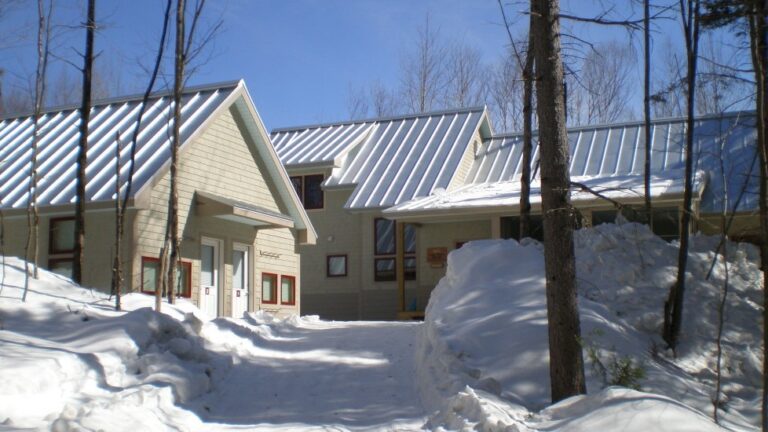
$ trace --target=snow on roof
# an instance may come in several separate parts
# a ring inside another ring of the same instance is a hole
[[[130,144],[141,105],[142,95],[93,102],[89,125],[89,140],[86,194],[87,201],[109,201],[115,198],[115,145],[118,132],[120,137],[122,167],[119,181],[123,190],[127,183],[129,167]],[[73,203],[76,198],[76,163],[79,135],[80,116],[78,107],[72,106],[46,111],[39,120],[40,133],[37,162],[39,179],[38,186],[38,206],[44,206]],[[32,151],[33,116],[0,119],[0,208],[24,208],[29,199],[30,164]],[[143,115],[136,151],[136,166],[132,189],[132,196],[139,192],[170,158],[170,129],[172,125],[172,94],[166,91],[153,94]],[[181,134],[182,144],[201,126],[221,104],[241,86],[241,82],[232,82],[184,89]]]
[[[702,212],[716,212],[722,209],[725,197],[728,201],[728,206],[732,209],[742,189],[747,189],[737,210],[746,211],[757,208],[758,174],[756,144],[755,113],[728,113],[723,115],[701,117],[696,120],[695,131],[694,168],[709,172],[709,185],[702,198]],[[644,126],[642,122],[572,128],[568,132],[571,159],[570,172],[572,177],[588,176],[594,177],[642,175],[644,168]],[[509,134],[496,136],[484,142],[482,150],[478,153],[468,177],[468,183],[504,182],[519,178],[521,172],[522,134]],[[654,120],[652,126],[651,172],[656,175],[684,167],[683,150],[685,135],[685,118]],[[534,142],[533,160],[538,162],[538,144]],[[722,154],[724,173],[719,167]]]
[[[277,129],[272,132],[272,138],[281,160],[288,169],[321,165],[336,166],[332,174],[324,183],[324,188],[345,187],[354,187],[354,191],[345,205],[346,209],[374,209],[392,206],[419,196],[428,196],[434,189],[447,187],[457,168],[464,152],[477,129],[487,118],[484,107],[472,108],[322,125]]]
[[[517,179],[486,183],[468,184],[451,192],[439,191],[430,196],[416,199],[385,210],[383,214],[393,217],[428,211],[492,208],[503,207],[516,209],[519,205],[521,184]],[[622,202],[630,200],[642,200],[644,188],[643,176],[629,175],[628,176],[580,177],[572,177],[570,181],[580,183],[608,198]],[[656,199],[681,195],[684,189],[684,170],[673,170],[660,175],[653,176],[651,180],[651,195]],[[574,203],[599,200],[594,194],[574,188],[571,197]],[[534,179],[531,184],[530,204],[537,205],[541,204],[540,185],[539,179]],[[702,170],[695,174],[695,189],[700,194],[706,183],[706,175]]]

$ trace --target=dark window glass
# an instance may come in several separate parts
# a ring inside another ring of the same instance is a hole
[[[375,234],[375,254],[378,255],[395,254],[395,221],[379,218],[374,220],[375,226],[374,225]]]
[[[375,261],[375,281],[392,281],[396,280],[395,267],[395,258],[376,258]]]
[[[405,254],[412,253],[416,253],[416,227],[413,225],[407,224],[404,226],[405,248]]]
[[[653,209],[653,230],[655,234],[667,241],[671,241],[675,239],[679,238],[680,227],[679,222],[679,214],[677,208],[661,208],[657,209]]]
[[[62,218],[58,219],[50,219],[50,228],[49,239],[50,245],[49,250],[51,254],[64,253],[70,253],[74,251],[75,242],[74,238],[75,224],[74,218]]]
[[[290,177],[291,182],[293,185],[299,198],[303,203],[303,178],[300,176],[293,176],[295,177]]]
[[[612,209],[612,210],[591,211],[592,219],[592,226],[597,226],[601,224],[610,223],[614,223],[617,215],[617,211]]]
[[[514,239],[519,240],[520,224],[520,220],[519,216],[509,216],[507,217],[501,217],[501,236],[505,239]],[[541,215],[530,215],[530,237],[543,242],[543,221]]]
[[[323,179],[323,175],[309,175],[304,177],[304,205],[306,209],[322,209],[324,206],[324,195],[321,186]]]
[[[71,258],[64,258],[62,259],[50,259],[49,261],[48,268],[51,272],[70,278],[72,277],[73,261]]]
[[[405,280],[416,280],[416,257],[406,257],[404,260],[404,272]]]

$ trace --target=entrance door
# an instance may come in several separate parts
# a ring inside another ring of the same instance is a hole
[[[202,311],[212,318],[219,315],[218,301],[220,281],[220,264],[219,253],[220,245],[218,240],[203,238],[201,244],[201,261],[200,284],[200,303]]]
[[[232,316],[235,318],[242,318],[244,313],[248,311],[251,287],[250,289],[249,246],[242,244],[234,244],[232,254]]]

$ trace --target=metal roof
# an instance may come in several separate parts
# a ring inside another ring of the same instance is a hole
[[[114,200],[117,180],[123,190],[126,186],[129,168],[130,145],[142,101],[141,95],[94,102],[90,115],[87,160],[86,200],[92,202]],[[76,198],[76,158],[78,146],[80,117],[78,107],[66,107],[47,111],[39,119],[40,131],[37,162],[39,179],[37,205],[42,206],[74,203]],[[0,208],[22,208],[28,205],[32,148],[33,116],[0,119]],[[132,190],[134,196],[170,159],[170,132],[172,125],[172,95],[168,91],[151,95],[143,117],[136,148],[136,165]],[[208,86],[184,89],[181,132],[182,145],[241,84],[237,81]],[[121,149],[120,158],[122,166],[119,181],[115,174],[116,135],[119,131]]]
[[[699,117],[695,123],[694,169],[707,171],[709,178],[708,185],[702,197],[702,211],[707,212],[722,211],[725,197],[731,210],[742,189],[746,189],[738,209],[745,212],[757,208],[758,174],[755,120],[754,113],[731,113],[721,115]],[[571,158],[570,165],[570,176],[611,177],[643,174],[645,141],[644,126],[642,122],[573,128],[568,131]],[[484,183],[517,180],[521,174],[522,137],[519,133],[492,137],[484,142],[482,150],[478,153],[467,179],[467,183]],[[683,154],[686,127],[684,118],[655,120],[652,124],[651,169],[652,175],[662,175],[666,172],[684,167]],[[538,144],[534,142],[533,160],[535,165],[538,160]],[[725,172],[721,171],[721,155]]]
[[[279,155],[288,169],[333,161],[336,167],[324,183],[324,188],[345,187],[355,187],[344,208],[357,210],[386,208],[419,197],[428,195],[437,188],[444,188],[448,186],[473,135],[487,118],[484,107],[473,108],[341,123],[278,129],[273,131],[272,137]]]
[[[384,211],[385,215],[398,218],[426,213],[455,213],[464,210],[474,210],[479,211],[499,208],[514,209],[518,207],[521,193],[521,182],[517,180],[467,184],[451,192],[439,191],[430,196],[412,200],[390,208]],[[582,176],[571,177],[572,181],[582,184],[610,199],[624,201],[641,201],[643,197],[643,175],[638,175],[596,177]],[[679,198],[684,190],[684,173],[679,169],[652,176],[651,181],[651,195],[656,199]],[[591,193],[573,187],[571,197],[573,202],[603,201]],[[541,186],[539,178],[531,182],[531,205],[536,206],[541,204]],[[694,178],[695,195],[699,196],[707,183],[707,175],[702,171],[696,171]]]

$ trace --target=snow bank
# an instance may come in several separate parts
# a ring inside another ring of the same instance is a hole
[[[226,365],[226,360],[207,352],[199,335],[199,320],[187,311],[195,309],[191,304],[163,305],[170,315],[160,314],[144,306],[153,302],[151,297],[139,294],[126,295],[124,305],[137,311],[112,312],[112,303],[106,295],[84,289],[57,275],[41,270],[39,280],[31,280],[26,303],[21,302],[24,281],[22,261],[6,257],[6,272],[0,298],[2,364],[0,378],[0,429],[49,428],[56,431],[77,430],[160,430],[172,425],[184,429],[201,423],[197,416],[176,406],[211,389],[211,377],[214,370]]]
[[[681,414],[694,411],[710,413],[714,387],[715,341],[717,330],[717,306],[721,298],[725,275],[723,260],[717,261],[710,281],[706,279],[719,239],[705,236],[692,237],[682,339],[677,360],[663,350],[660,335],[663,304],[676,273],[677,247],[656,237],[643,225],[628,223],[618,225],[608,224],[576,232],[576,244],[579,302],[584,343],[605,366],[615,359],[626,359],[646,374],[638,383],[644,391],[660,394],[683,403]],[[447,272],[431,296],[417,354],[423,399],[429,408],[456,411],[443,403],[444,398],[465,394],[458,399],[467,399],[466,385],[482,391],[484,401],[490,395],[511,404],[514,413],[520,406],[536,411],[549,405],[548,350],[544,269],[542,246],[534,241],[490,240],[470,242],[449,255]],[[762,296],[759,287],[758,251],[751,245],[728,243],[729,292],[726,304],[726,323],[723,335],[724,404],[720,414],[728,428],[753,429],[759,420],[759,387],[762,356],[759,326]],[[585,354],[589,394],[578,406],[604,407],[596,413],[605,421],[613,415],[607,406],[647,406],[651,415],[663,406],[665,411],[677,409],[668,399],[646,394],[641,405],[631,402],[636,396],[601,390],[608,384]],[[561,420],[562,424],[579,431],[588,424]]]

